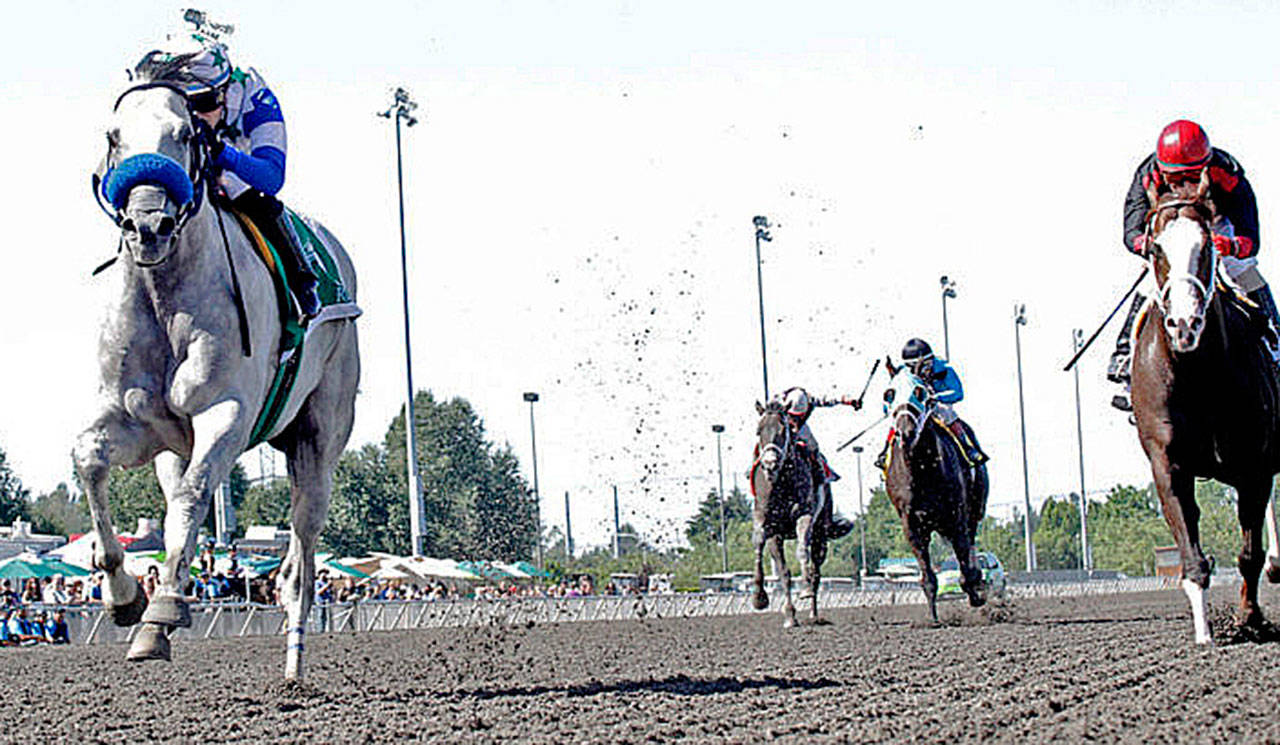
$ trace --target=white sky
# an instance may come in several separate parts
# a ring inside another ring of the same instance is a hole
[[[1074,326],[1090,333],[1141,268],[1120,246],[1121,202],[1133,170],[1167,120],[1189,115],[1243,162],[1259,196],[1266,242],[1280,154],[1272,145],[1280,100],[1273,46],[1280,16],[1268,3],[918,3],[580,2],[364,3],[209,3],[210,15],[235,24],[232,61],[259,68],[282,101],[291,140],[285,201],[323,220],[353,253],[361,281],[363,376],[352,447],[381,439],[405,395],[393,135],[389,121],[376,117],[397,84],[409,89],[425,110],[422,123],[404,133],[415,382],[441,396],[463,396],[475,406],[495,442],[511,442],[529,473],[529,413],[520,393],[535,389],[544,522],[563,526],[563,493],[572,492],[576,545],[604,544],[612,524],[610,484],[619,484],[625,521],[673,541],[717,475],[713,423],[724,423],[726,484],[747,467],[761,385],[752,215],[765,213],[776,225],[763,265],[772,391],[798,384],[820,394],[858,391],[873,360],[919,334],[942,350],[938,276],[957,278],[960,297],[948,303],[952,352],[968,394],[960,407],[992,456],[991,513],[1007,517],[1023,494],[1012,317],[1014,301],[1027,303],[1023,350],[1032,501],[1079,488],[1072,377],[1062,371]],[[0,32],[0,114],[7,144],[0,202],[7,231],[7,313],[0,325],[0,441],[18,475],[37,493],[69,479],[71,442],[92,414],[97,326],[105,283],[88,272],[115,250],[115,229],[94,205],[86,181],[104,146],[101,130],[125,66],[178,19],[181,3],[54,2],[11,9]],[[1115,325],[1084,358],[1081,378],[1088,489],[1149,481],[1148,465],[1102,377]],[[835,447],[880,414],[819,410],[811,425],[845,480],[835,486],[838,509],[855,512],[855,463]],[[878,429],[864,443],[874,452],[884,436]]]

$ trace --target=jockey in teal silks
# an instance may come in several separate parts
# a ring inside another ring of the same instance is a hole
[[[275,196],[284,184],[287,146],[285,124],[279,102],[256,70],[242,70],[232,66],[225,45],[196,31],[166,43],[167,48],[146,53],[135,69],[161,70],[162,78],[183,86],[198,134],[206,142],[211,163],[217,169],[219,189],[232,206],[253,220],[281,257],[305,324],[320,311],[314,258],[296,234],[282,204]]]
[[[840,400],[814,399],[802,388],[791,387],[778,396],[785,407],[788,422],[796,438],[796,443],[811,471],[815,492],[820,492],[839,477],[830,467],[825,457],[820,453],[818,443],[806,422],[815,407],[848,404],[859,408],[861,404],[853,399]],[[824,528],[826,536],[832,540],[840,538],[851,532],[853,525],[851,521],[836,514],[832,503],[830,522]]]
[[[980,448],[972,431],[955,412],[953,405],[964,399],[963,387],[956,371],[947,361],[936,357],[928,343],[918,338],[908,340],[902,351],[903,362],[913,374],[932,387],[936,401],[935,414],[965,448],[966,457],[976,466],[986,462],[989,458]],[[889,447],[895,433],[891,428],[884,447],[875,461],[876,466],[883,470]],[[885,413],[889,414],[889,404],[885,403]]]

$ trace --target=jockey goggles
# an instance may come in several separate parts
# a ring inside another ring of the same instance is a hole
[[[1171,185],[1176,185],[1191,182],[1196,182],[1200,180],[1202,176],[1203,167],[1190,169],[1174,171],[1162,171],[1162,176],[1165,181]]]
[[[199,113],[208,113],[214,111],[225,104],[225,89],[221,87],[210,89],[196,93],[187,96],[187,102],[192,111]]]

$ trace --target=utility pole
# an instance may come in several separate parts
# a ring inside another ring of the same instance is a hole
[[[613,485],[614,524],[615,528],[613,545],[614,560],[620,558],[620,520],[618,494],[617,485]]]
[[[574,553],[574,549],[571,529],[570,512],[570,501],[569,492],[565,491],[565,511],[566,529],[565,534],[566,562],[572,560]]]
[[[1079,365],[1073,365],[1076,404],[1080,487],[1081,558],[1081,569],[1086,572],[1092,570],[1092,564],[1089,548],[1087,528],[1087,502],[1083,450],[1083,436],[1079,376]],[[1083,341],[1083,329],[1072,329],[1072,340],[1073,354],[1078,353]]]
[[[952,359],[949,347],[949,332],[947,310],[947,298],[957,298],[956,284],[955,281],[950,279],[946,275],[940,276],[942,312],[944,345],[944,351],[945,357],[949,362]]]
[[[1026,547],[1026,563],[1027,571],[1036,571],[1036,562],[1032,526],[1032,512],[1029,494],[1029,476],[1026,439],[1025,414],[1022,367],[1021,362],[1020,328],[1027,323],[1025,304],[1016,304],[1014,316],[1019,403],[1024,480],[1024,494],[1026,514],[1024,518],[1024,532]]]
[[[766,216],[755,216],[752,221],[755,228],[755,245],[757,264],[758,294],[759,304],[759,316],[761,337],[762,365],[764,388],[764,401],[769,401],[769,391],[767,365],[767,355],[762,282],[761,253],[760,247],[761,241],[771,242],[772,238],[768,230],[770,225]]]
[[[536,444],[536,432],[534,418],[534,405],[540,398],[538,392],[525,392],[522,399],[529,403],[531,438],[532,466],[534,486],[533,490],[535,499],[534,510],[537,534],[535,554],[538,568],[543,570],[544,564],[541,523],[541,493],[539,489]]]
[[[402,297],[403,301],[407,391],[405,424],[407,437],[406,447],[412,548],[411,556],[423,556],[424,522],[424,506],[417,454],[416,420],[414,410],[414,388],[412,370],[409,300],[409,284],[407,274],[407,256],[405,222],[401,134],[401,121],[408,127],[417,124],[417,119],[413,114],[418,105],[404,88],[397,88],[394,94],[394,101],[391,107],[378,115],[395,121],[397,176],[399,199],[400,254],[402,269]]]
[[[865,530],[867,519],[863,504],[863,486],[862,481],[861,458],[863,447],[855,445],[851,448],[856,455],[857,469],[858,500],[860,545],[860,581],[867,576]]]
[[[726,532],[726,506],[723,479],[723,471],[721,437],[725,429],[723,425],[717,424],[712,425],[712,431],[716,434],[717,448],[717,457],[719,481],[720,542],[722,551],[722,573],[728,573],[727,537]]]

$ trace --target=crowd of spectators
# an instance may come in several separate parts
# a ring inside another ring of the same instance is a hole
[[[29,578],[24,580],[0,579],[0,646],[28,646],[45,643],[58,644],[69,643],[70,638],[64,607],[80,605],[98,600],[101,596],[100,578],[93,576],[87,582],[78,578],[68,581],[61,574],[45,578]]]

